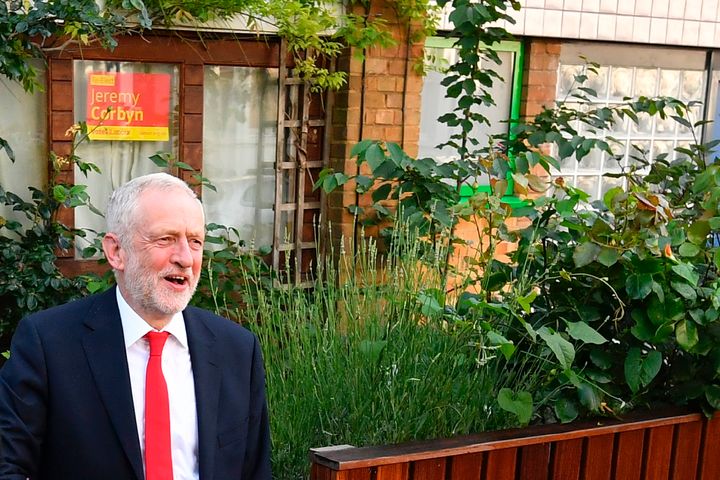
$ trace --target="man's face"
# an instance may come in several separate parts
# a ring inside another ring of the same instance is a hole
[[[125,253],[125,265],[122,278],[123,293],[129,305],[149,323],[154,326],[166,324],[174,314],[183,310],[190,300],[198,283],[201,269],[204,238],[204,217],[200,203],[181,190],[159,191],[150,189],[143,192],[140,198],[136,227]]]

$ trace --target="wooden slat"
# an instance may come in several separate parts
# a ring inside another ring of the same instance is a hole
[[[519,478],[525,480],[551,480],[549,476],[550,468],[550,455],[551,447],[549,443],[531,445],[520,448],[520,453]]]
[[[421,460],[413,463],[412,468],[412,480],[445,480],[446,460],[445,458],[438,458],[434,459]]]
[[[628,415],[626,420],[606,419],[599,421],[557,425],[541,425],[529,428],[508,430],[456,437],[444,440],[422,441],[389,446],[356,448],[314,455],[313,460],[338,470],[357,468],[372,465],[378,466],[401,462],[407,462],[430,458],[445,457],[508,448],[617,433],[640,431],[640,441],[631,435],[634,443],[624,450],[634,452],[629,463],[638,464],[641,457],[633,450],[639,445],[642,454],[642,429],[687,423],[700,420],[703,415],[696,413],[678,415],[676,410],[664,413],[639,413]],[[616,476],[613,478],[638,478]]]
[[[409,463],[397,463],[395,464],[379,466],[376,473],[376,480],[409,480]]]
[[[720,415],[716,414],[713,419],[706,421],[703,434],[703,444],[701,454],[699,473],[700,480],[716,480],[720,478]]]
[[[282,225],[281,226],[282,213],[278,207],[282,204],[283,194],[283,177],[280,165],[284,162],[285,150],[284,124],[285,118],[286,88],[285,83],[287,75],[287,67],[286,63],[287,53],[287,48],[286,41],[282,39],[279,54],[279,80],[278,103],[278,133],[276,143],[275,180],[274,218],[273,237],[272,266],[275,271],[279,271],[280,263],[280,252],[278,247],[283,240]]]
[[[448,480],[480,480],[482,471],[483,461],[483,453],[476,453],[472,454],[469,454],[450,457],[450,461],[448,467],[449,472],[448,476]]]
[[[628,480],[639,480],[642,472],[642,462],[644,446],[644,430],[636,430],[632,431],[622,432],[617,435],[616,442],[614,464],[614,474],[612,478]]]
[[[644,458],[645,462],[645,473],[643,476],[644,480],[667,480],[669,476],[670,466],[670,461],[672,452],[674,427],[670,425],[650,429],[646,434],[647,438],[647,445]]]
[[[515,480],[517,448],[507,448],[505,449],[495,450],[488,452],[486,459],[485,480]]]
[[[586,441],[582,473],[583,480],[610,480],[611,476],[613,459],[614,435],[609,433],[609,435],[599,436],[588,438],[587,443]]]
[[[334,471],[327,467],[316,464],[313,464],[311,468],[310,480],[335,480],[337,472]]]
[[[337,472],[336,480],[371,480],[372,476],[371,468],[361,468],[359,469],[355,469]]]
[[[553,445],[552,460],[552,469],[551,478],[554,480],[578,480],[580,475],[580,471],[582,459],[583,443],[584,442],[582,438],[560,441]]]
[[[673,453],[673,459],[671,468],[673,480],[695,480],[698,467],[698,461],[703,425],[701,421],[676,426]]]

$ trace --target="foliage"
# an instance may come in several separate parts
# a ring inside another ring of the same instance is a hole
[[[370,174],[351,176],[324,170],[315,186],[330,191],[352,181],[357,192],[371,196],[371,208],[350,207],[352,212],[370,219],[394,217],[418,227],[427,242],[420,260],[439,256],[438,247],[463,251],[464,270],[458,272],[446,255],[446,284],[435,300],[446,321],[474,324],[479,339],[493,342],[504,356],[500,359],[510,367],[532,355],[542,360],[542,386],[535,390],[510,389],[499,392],[498,405],[524,423],[530,420],[569,421],[582,414],[618,414],[626,410],[666,403],[694,405],[710,412],[720,407],[720,331],[718,324],[720,301],[720,248],[714,231],[719,227],[720,167],[707,161],[718,142],[677,148],[678,158],[671,162],[665,154],[648,161],[644,150],[631,146],[629,166],[612,175],[627,187],[612,188],[599,200],[557,178],[550,184],[549,177],[567,157],[579,161],[597,148],[613,159],[618,151],[614,138],[602,135],[617,122],[637,122],[651,116],[674,119],[685,130],[695,132],[706,122],[692,120],[693,107],[675,99],[639,97],[611,107],[577,108],[578,102],[587,102],[596,93],[584,86],[587,76],[578,74],[572,95],[527,122],[512,125],[510,135],[495,137],[484,150],[468,136],[474,124],[486,120],[472,109],[488,103],[486,89],[495,75],[475,68],[481,46],[474,28],[495,17],[489,9],[495,2],[465,3],[456,0],[451,18],[455,23],[461,60],[446,77],[447,95],[458,99],[459,109],[439,119],[461,130],[446,143],[457,150],[459,161],[441,165],[433,159],[412,159],[391,142],[363,141],[352,152],[360,163],[368,162]],[[479,193],[461,204],[456,190],[479,172],[489,176],[494,193]],[[463,245],[452,230],[461,221],[474,223],[479,237],[479,245]],[[511,209],[502,199],[512,178],[516,194],[525,196],[524,204]],[[508,254],[498,255],[498,245],[512,245]],[[507,147],[508,155],[492,146],[500,142]],[[597,71],[598,64],[588,63],[589,73]]]
[[[512,388],[531,392],[540,387],[542,363],[529,355],[509,367],[498,361],[499,347],[486,337],[478,336],[475,324],[462,321],[448,322],[438,301],[442,288],[441,263],[420,264],[416,260],[424,244],[405,228],[397,228],[393,250],[380,257],[374,241],[367,240],[357,249],[341,247],[338,264],[328,261],[315,266],[317,280],[311,290],[297,287],[276,288],[264,272],[243,269],[245,282],[234,287],[242,292],[243,303],[235,314],[259,336],[264,353],[271,423],[274,478],[285,480],[308,478],[306,451],[311,447],[333,444],[371,445],[418,439],[435,438],[506,427],[515,422],[512,416],[498,407],[496,397]],[[532,410],[521,403],[515,407],[529,417]]]
[[[86,232],[68,227],[57,219],[60,208],[73,208],[83,205],[94,209],[83,185],[71,185],[59,180],[62,169],[75,165],[84,173],[98,170],[95,165],[80,160],[74,153],[79,144],[87,140],[87,130],[82,126],[67,132],[74,137],[73,147],[69,156],[63,157],[51,154],[52,171],[47,188],[41,189],[30,187],[31,200],[27,201],[0,186],[0,201],[14,212],[13,218],[0,217],[0,314],[0,337],[3,351],[7,346],[19,319],[30,313],[42,310],[86,294],[86,278],[81,277],[69,278],[62,273],[57,264],[58,252],[71,250],[74,237],[84,237]]]
[[[123,23],[121,18],[108,12],[101,12],[95,0],[72,0],[70,1],[52,1],[34,2],[20,1],[0,2],[0,73],[11,80],[20,82],[26,91],[31,92],[38,87],[37,74],[29,61],[32,58],[44,58],[44,52],[61,49],[66,45],[58,43],[68,40],[84,45],[97,41],[107,48],[113,48],[117,42],[112,38]]]

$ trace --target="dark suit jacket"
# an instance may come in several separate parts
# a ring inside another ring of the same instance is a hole
[[[13,339],[10,358],[0,372],[0,479],[65,480],[140,480],[144,478],[122,330],[115,289],[32,315],[20,322]],[[270,440],[264,386],[264,372],[260,347],[254,335],[230,321],[194,307],[188,307],[184,312],[195,385],[199,439],[199,472],[201,480],[270,480]]]

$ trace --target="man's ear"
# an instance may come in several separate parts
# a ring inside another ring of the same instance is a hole
[[[125,266],[125,258],[124,251],[116,234],[112,233],[106,233],[102,240],[102,245],[105,256],[112,269],[118,271],[123,271]]]

